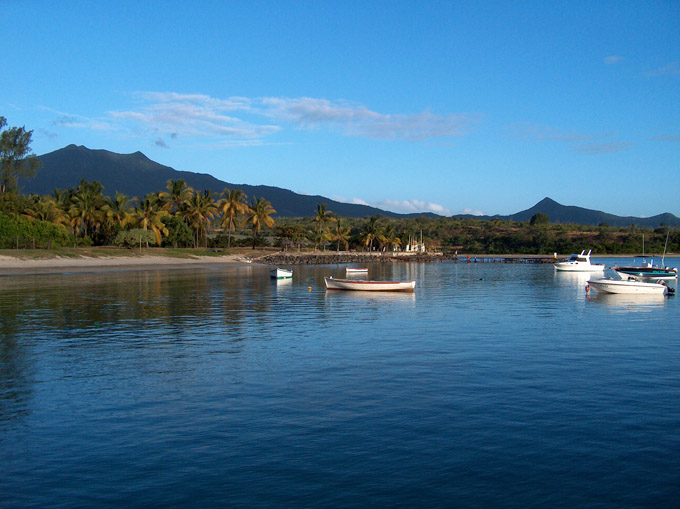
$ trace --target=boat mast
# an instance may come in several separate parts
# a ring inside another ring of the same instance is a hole
[[[668,241],[669,235],[670,232],[668,230],[664,250],[664,252],[662,258],[662,267],[665,266],[665,256],[667,248]]]

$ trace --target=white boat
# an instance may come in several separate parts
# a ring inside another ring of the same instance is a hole
[[[288,279],[292,278],[293,272],[294,271],[287,269],[277,268],[270,271],[270,275],[272,279]]]
[[[657,283],[645,282],[633,279],[623,280],[619,280],[602,278],[588,281],[587,292],[590,286],[599,292],[617,294],[657,294],[661,295],[674,292],[665,283]]]
[[[346,272],[348,275],[351,274],[364,274],[368,273],[368,269],[366,268],[356,268],[346,267]]]
[[[593,264],[590,259],[591,251],[590,249],[587,253],[584,249],[580,254],[572,254],[567,261],[559,262],[555,263],[554,266],[558,271],[579,271],[588,272],[605,271],[605,264]]]
[[[325,277],[325,283],[327,290],[342,290],[365,291],[379,291],[402,292],[413,292],[416,284],[416,280],[410,281],[382,281],[360,280],[336,279],[332,277]]]

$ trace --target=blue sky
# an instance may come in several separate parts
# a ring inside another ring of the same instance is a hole
[[[12,125],[34,130],[32,150],[39,155],[73,144],[123,153],[142,152],[153,160],[180,170],[208,173],[227,182],[271,185],[342,201],[364,203],[399,212],[510,214],[528,208],[548,195],[559,202],[624,215],[649,216],[668,211],[680,216],[680,3],[676,1],[314,1],[95,1],[91,2],[0,0],[0,22],[3,29],[3,71],[0,75],[0,113]]]

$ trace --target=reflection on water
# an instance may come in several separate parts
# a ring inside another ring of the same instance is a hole
[[[678,456],[670,444],[680,443],[678,297],[584,294],[588,275],[555,273],[553,266],[479,263],[387,264],[369,264],[371,280],[417,279],[415,293],[326,292],[323,277],[344,275],[344,265],[296,267],[292,280],[271,281],[268,267],[11,277],[0,278],[0,494],[3,507],[70,505],[261,506],[450,506],[519,506],[534,505],[671,506],[677,502]]]
[[[325,295],[325,298],[328,303],[337,304],[344,302],[352,303],[352,305],[364,302],[373,301],[389,304],[399,303],[400,304],[414,304],[416,299],[415,293],[410,292],[366,291],[354,291],[328,290]]]
[[[621,294],[610,294],[602,292],[596,292],[588,296],[588,302],[592,304],[614,309],[622,313],[639,312],[652,312],[663,308],[666,304],[668,297],[658,294],[639,294],[635,295]]]

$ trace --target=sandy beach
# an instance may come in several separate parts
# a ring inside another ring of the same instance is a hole
[[[205,267],[210,268],[225,266],[249,265],[250,261],[241,255],[179,257],[152,255],[130,256],[70,256],[66,257],[60,256],[30,259],[25,257],[0,255],[0,276],[7,275],[51,274],[67,272],[106,272],[140,270],[180,269]]]

